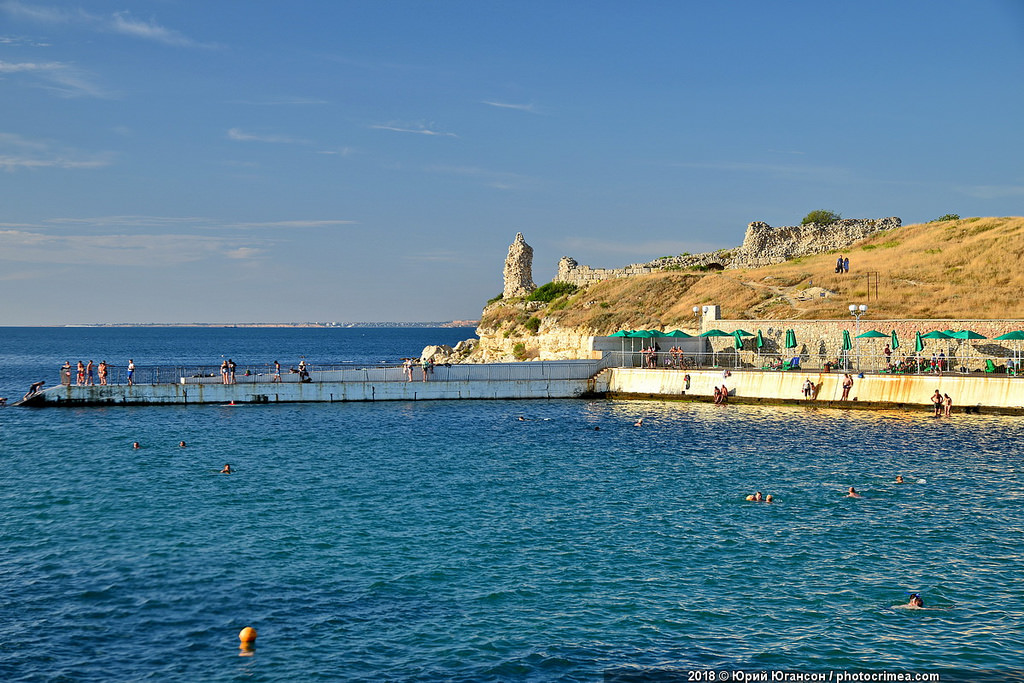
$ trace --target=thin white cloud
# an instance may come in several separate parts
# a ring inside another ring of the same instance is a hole
[[[27,139],[14,134],[0,133],[0,170],[13,171],[21,169],[61,168],[66,169],[91,169],[107,166],[111,164],[110,154],[86,155],[71,149],[59,149],[49,142]]]
[[[111,30],[116,33],[153,41],[173,46],[193,47],[197,45],[197,43],[178,32],[161,26],[153,22],[147,22],[135,19],[129,16],[127,12],[119,12],[114,14],[109,24]]]
[[[108,266],[119,265],[144,265],[151,268],[154,263],[166,266],[222,257],[239,258],[245,253],[225,238],[186,234],[157,234],[56,235],[24,230],[0,230],[0,260],[12,262]],[[261,249],[249,247],[255,255]]]
[[[433,165],[425,168],[428,172],[462,176],[481,179],[485,185],[496,189],[507,190],[517,189],[532,183],[532,179],[518,174],[494,171],[472,166],[459,166]]]
[[[755,162],[674,162],[667,165],[674,168],[685,168],[729,172],[735,172],[781,176],[814,177],[819,178],[824,176],[835,177],[848,175],[848,171],[840,167],[784,164],[775,164]]]
[[[282,97],[278,99],[254,100],[233,100],[228,102],[229,104],[259,106],[299,106],[322,105],[330,103],[326,100],[317,98],[305,97]]]
[[[464,257],[457,252],[444,250],[430,250],[432,251],[420,252],[406,255],[402,258],[407,261],[426,262],[457,263],[463,261]]]
[[[198,42],[177,31],[164,27],[153,21],[146,21],[134,18],[127,12],[118,12],[108,15],[90,13],[80,9],[67,10],[39,5],[27,4],[12,0],[0,3],[0,9],[10,15],[15,17],[46,24],[65,24],[83,26],[99,32],[114,33],[172,46],[185,47],[213,47]]]
[[[230,128],[227,133],[228,139],[243,142],[257,142],[279,144],[309,144],[309,141],[285,135],[247,133],[238,128]]]
[[[89,74],[71,64],[60,62],[14,62],[0,61],[0,74],[23,75],[34,79],[38,86],[51,90],[64,97],[90,96],[102,98],[109,97],[108,93],[94,83]]]
[[[519,104],[485,100],[481,103],[493,107],[521,111],[529,113],[538,114],[542,112],[533,104]]]
[[[641,257],[646,262],[664,256],[672,256],[687,252],[692,253],[701,253],[718,249],[721,245],[690,241],[655,240],[647,241],[625,241],[621,242],[578,237],[572,237],[561,240],[560,245],[567,254],[588,252],[588,253],[622,255],[626,254]],[[622,267],[620,264],[613,267]]]
[[[458,134],[436,130],[431,126],[420,124],[401,124],[390,123],[386,124],[374,124],[369,127],[374,129],[405,133],[409,133],[430,136],[451,137],[458,138]]]
[[[247,222],[195,217],[136,216],[104,216],[89,218],[57,217],[36,224],[0,223],[0,262],[96,265],[152,265],[168,266],[212,260],[230,259],[236,262],[261,262],[279,240],[272,230],[331,228],[352,223],[346,220],[332,219],[319,220],[299,219],[264,222]],[[270,229],[270,233],[258,232],[246,235],[237,231]]]
[[[55,218],[46,220],[42,225],[35,227],[52,226],[75,226],[93,229],[142,229],[154,231],[168,229],[179,230],[183,228],[223,230],[293,228],[291,229],[334,227],[356,223],[355,221],[339,219],[302,219],[256,222],[229,221],[204,217],[189,216],[177,217],[132,215],[107,216],[84,218]]]
[[[345,157],[352,155],[355,151],[353,148],[348,147],[342,147],[337,149],[319,150],[317,154],[331,155]]]
[[[236,228],[312,228],[335,227],[345,225],[352,225],[357,221],[336,219],[329,219],[327,220],[296,220],[265,222],[233,223],[227,223],[223,227]]]
[[[970,196],[980,199],[994,199],[1020,196],[1024,195],[1024,185],[980,185],[976,186],[967,186],[957,187],[958,191]]]

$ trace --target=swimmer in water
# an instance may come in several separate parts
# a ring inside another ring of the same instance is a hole
[[[902,475],[898,475],[896,479],[895,483],[900,484],[904,483],[904,477],[903,479]]]
[[[231,474],[233,471],[231,468],[230,464],[225,464],[225,465],[220,472],[221,473]]]
[[[924,607],[923,600],[918,593],[912,593],[910,596],[909,602],[907,603],[907,607],[920,609]]]
[[[180,441],[179,443],[179,447],[184,448],[186,447],[186,442],[184,441]]]
[[[634,426],[639,427],[643,426],[644,417],[640,417],[634,424]]]
[[[132,448],[135,449],[139,449],[141,448],[140,443],[136,441],[137,442],[133,442]]]
[[[765,496],[764,501],[767,505],[773,502],[773,498],[771,494],[769,494]]]
[[[857,492],[853,486],[849,487],[847,497],[854,498],[862,498],[862,496]]]
[[[761,492],[758,491],[754,494],[748,495],[746,498],[747,501],[754,502],[765,502]]]

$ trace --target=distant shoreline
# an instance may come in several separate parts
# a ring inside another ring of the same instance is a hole
[[[407,321],[372,322],[312,322],[290,323],[136,323],[98,323],[51,325],[32,325],[22,326],[12,325],[4,327],[98,328],[326,328],[442,328],[477,327],[479,320],[455,320],[448,321],[411,322]]]

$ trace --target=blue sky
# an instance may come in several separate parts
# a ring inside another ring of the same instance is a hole
[[[749,221],[792,226],[812,209],[825,208],[849,217],[899,216],[908,224],[952,213],[969,216],[1024,215],[1024,3],[1014,0],[867,2],[349,2],[339,1],[207,3],[166,0],[64,2],[0,1],[0,326],[104,322],[241,322],[431,320],[477,317],[485,300],[500,292],[504,254],[518,230],[534,248],[536,283],[549,282],[563,254],[595,267],[616,267],[661,256],[739,245]]]

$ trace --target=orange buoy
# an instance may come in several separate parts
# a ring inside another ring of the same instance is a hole
[[[251,627],[245,627],[240,631],[239,636],[241,643],[240,648],[246,648],[251,647],[254,643],[257,637],[257,631]]]

